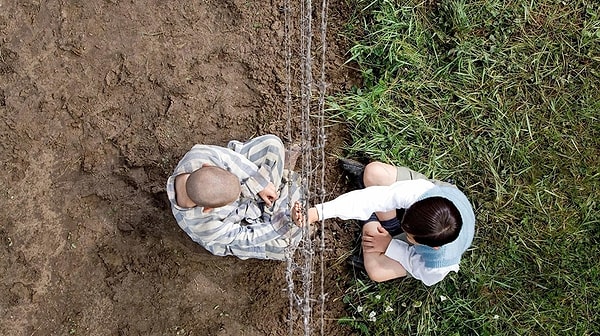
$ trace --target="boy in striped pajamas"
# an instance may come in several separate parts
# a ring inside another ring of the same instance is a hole
[[[302,195],[297,174],[284,168],[285,149],[281,140],[273,135],[264,135],[243,143],[236,141],[230,141],[226,148],[210,145],[195,145],[181,160],[167,182],[167,192],[173,214],[178,224],[192,239],[214,255],[222,256],[233,255],[241,259],[255,258],[264,259],[285,260],[287,249],[295,247],[301,238],[302,230],[296,223],[300,223],[300,211],[291,211],[294,218],[290,216],[291,204],[299,202]]]

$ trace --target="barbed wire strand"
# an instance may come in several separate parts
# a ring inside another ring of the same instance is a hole
[[[306,185],[304,190],[310,194],[312,187],[312,141],[311,122],[310,118],[311,112],[312,88],[312,0],[304,0],[301,4],[301,22],[300,26],[301,30],[301,70],[302,75],[301,98],[302,134],[303,141],[309,150],[304,152],[303,180]],[[305,336],[310,336],[311,332],[312,310],[312,303],[311,299],[312,289],[312,279],[313,273],[312,268],[314,252],[312,245],[311,231],[308,225],[304,227],[303,244],[301,251],[303,260],[302,275],[302,287],[303,293],[302,300],[302,313],[304,333]],[[309,206],[308,202],[310,198],[308,196],[304,205],[305,213]]]
[[[319,145],[320,149],[321,173],[320,175],[321,179],[320,203],[325,203],[325,146],[326,140],[324,120],[325,114],[326,81],[325,74],[326,49],[327,45],[326,41],[327,23],[327,0],[322,0],[321,13],[321,67],[319,93],[319,112],[318,117],[319,123],[320,141]],[[326,295],[324,286],[325,278],[325,259],[324,255],[325,251],[325,229],[324,218],[321,221],[321,238],[320,261],[321,288],[320,299],[321,304],[320,315],[320,327],[321,335],[324,335],[324,316]]]
[[[290,1],[288,0],[284,0],[284,5],[283,9],[284,13],[284,36],[285,58],[286,94],[285,92],[286,114],[286,131],[289,142],[292,139],[291,124],[292,115],[291,76],[291,52],[290,29],[291,14]],[[287,251],[288,254],[286,258],[286,279],[289,302],[289,314],[288,318],[289,334],[291,336],[293,335],[294,308],[294,301],[293,258],[294,248],[288,248]],[[293,205],[290,201],[288,205],[291,214]],[[293,246],[291,237],[289,237],[288,246]],[[288,179],[289,187],[291,186],[292,180]]]
[[[313,83],[312,34],[312,0],[304,0],[300,2],[299,24],[300,64],[301,74],[300,91],[301,153],[302,169],[300,174],[303,193],[302,201],[305,218],[309,218],[307,212],[314,184],[313,177],[317,169],[313,167],[312,157],[314,151],[320,164],[320,181],[316,191],[321,203],[325,201],[325,145],[326,139],[324,121],[326,85],[325,77],[326,32],[327,26],[327,0],[322,0],[320,29],[321,35],[321,61],[318,107],[318,112],[316,116],[318,134],[317,141],[313,144],[311,120],[312,87]],[[312,241],[311,228],[307,224],[303,228],[302,240],[298,246],[300,262],[293,258],[297,248],[290,249],[287,260],[286,280],[288,284],[289,306],[289,334],[294,335],[295,314],[293,310],[298,309],[302,316],[304,336],[309,336],[312,330],[313,318],[313,311],[312,307],[315,301],[312,297],[313,293],[313,267],[315,252]],[[291,133],[292,108],[292,83],[291,62],[292,58],[291,39],[291,25],[292,11],[289,0],[284,0],[285,25],[284,30],[286,81],[286,129],[289,139],[293,139]],[[320,333],[324,336],[324,316],[326,296],[324,286],[325,261],[324,256],[325,247],[324,220],[321,221],[320,254]],[[302,281],[301,294],[296,294],[295,283],[298,280]],[[298,271],[299,279],[295,278]]]

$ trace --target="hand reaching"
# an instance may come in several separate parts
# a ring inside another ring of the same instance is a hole
[[[258,194],[267,205],[268,206],[272,206],[273,202],[277,200],[279,196],[275,187],[273,183],[269,181],[269,184],[261,191]]]
[[[300,202],[296,202],[292,209],[292,219],[297,226],[301,227],[307,224],[312,224],[318,220],[318,214],[315,207],[309,208],[307,213],[308,217],[308,220],[305,220],[304,215],[303,207]]]
[[[291,217],[293,221],[297,226],[301,227],[303,226],[305,222],[304,217],[303,208],[300,202],[296,202],[292,208],[291,215]]]

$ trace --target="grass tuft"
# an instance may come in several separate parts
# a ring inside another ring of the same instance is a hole
[[[459,0],[417,1],[353,0],[357,13],[348,26],[355,41],[350,60],[358,64],[364,79],[363,87],[331,101],[332,118],[347,122],[352,131],[352,144],[347,148],[349,156],[363,156],[412,168],[440,180],[453,179],[473,203],[477,217],[476,236],[471,250],[465,254],[459,274],[452,274],[438,285],[428,288],[416,281],[408,279],[379,284],[357,278],[351,285],[345,298],[351,315],[341,321],[366,335],[510,335],[533,334],[560,335],[591,335],[600,333],[600,322],[595,313],[600,307],[599,253],[600,135],[600,3],[588,0],[556,1],[489,0],[472,2]]]

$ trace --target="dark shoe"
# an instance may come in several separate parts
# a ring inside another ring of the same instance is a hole
[[[348,258],[347,263],[354,268],[357,269],[361,270],[366,271],[364,264],[364,260],[362,256],[363,255],[352,255],[352,256]]]
[[[348,174],[356,177],[361,176],[362,176],[365,168],[364,164],[358,161],[351,159],[344,158],[340,158],[339,161],[342,169]]]
[[[365,166],[364,164],[358,161],[344,158],[340,158],[339,161],[342,169],[348,176],[350,180],[358,189],[362,189],[365,187],[363,181],[363,177]]]

